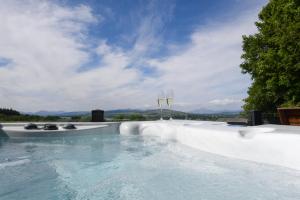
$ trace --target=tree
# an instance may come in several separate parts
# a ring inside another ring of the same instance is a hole
[[[130,121],[145,121],[146,119],[143,115],[139,114],[131,114],[129,118]]]
[[[242,69],[242,73],[249,73],[253,81],[248,91],[248,96],[245,100],[244,110],[248,111],[252,109],[256,109],[268,112],[274,112],[279,105],[288,104],[297,105],[300,101],[300,14],[300,0],[271,0],[262,10],[259,15],[259,21],[255,23],[258,29],[258,33],[247,36],[243,36],[243,51],[242,57],[244,61],[240,66]]]
[[[0,114],[7,115],[7,116],[20,115],[20,112],[17,111],[12,109],[11,107],[10,109],[4,108],[0,108]]]

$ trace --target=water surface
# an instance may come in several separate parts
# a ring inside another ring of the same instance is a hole
[[[159,199],[166,200],[202,200],[259,200],[300,200],[300,172],[286,168],[227,158],[199,151],[174,142],[167,142],[154,137],[144,137],[136,135],[124,136],[117,134],[96,134],[81,136],[72,136],[61,138],[28,138],[2,139],[0,146],[0,200],[17,199],[31,199],[35,200],[46,199],[52,200],[63,199],[106,199],[155,200]]]

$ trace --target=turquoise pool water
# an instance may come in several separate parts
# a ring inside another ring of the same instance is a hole
[[[2,139],[0,145],[0,200],[17,199],[44,199],[56,200],[61,199],[101,199],[159,200],[194,200],[260,200],[300,200],[300,172],[296,170],[227,158],[203,152],[172,142],[166,142],[154,137],[144,137],[136,135],[130,136],[123,136],[116,133],[102,134],[96,134],[61,138],[26,138]]]

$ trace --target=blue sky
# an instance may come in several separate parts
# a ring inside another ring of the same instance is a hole
[[[90,30],[90,36],[95,37],[106,38],[109,43],[116,43],[125,47],[130,46],[132,41],[128,41],[122,37],[133,35],[145,16],[154,14],[163,21],[160,27],[156,27],[164,39],[168,42],[180,43],[181,42],[188,42],[189,36],[196,28],[206,25],[214,21],[224,21],[231,20],[235,17],[249,11],[249,8],[254,8],[261,4],[262,1],[253,0],[251,1],[225,0],[218,0],[214,1],[208,0],[194,0],[188,1],[184,0],[178,1],[173,0],[163,1],[135,1],[131,0],[115,1],[106,1],[90,0],[84,1],[77,0],[73,1],[63,1],[66,6],[75,6],[83,3],[92,7],[93,14],[102,16],[106,20],[102,23],[94,26]]]
[[[211,109],[216,110],[235,110],[240,109],[248,87],[251,82],[247,75],[241,75],[239,67],[243,34],[248,35],[257,32],[254,23],[257,19],[257,15],[267,0],[234,0],[162,1],[154,0],[150,1],[126,0],[122,1],[76,0],[59,0],[53,1],[41,0],[16,0],[8,1],[0,0],[0,107],[11,107],[24,111],[51,110],[87,110],[95,108],[111,109],[128,108],[137,108],[146,109],[155,108],[156,96],[162,90],[174,89],[175,97],[175,108],[181,110]]]

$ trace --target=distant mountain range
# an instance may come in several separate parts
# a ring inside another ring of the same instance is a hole
[[[160,113],[160,110],[156,109],[154,110],[150,110],[130,109],[117,109],[115,110],[109,110],[105,111],[105,117],[111,117],[117,115],[125,114],[126,115],[135,114],[152,115],[156,115]],[[91,111],[74,111],[70,112],[64,111],[51,111],[41,110],[43,111],[33,112],[25,112],[24,114],[36,115],[41,116],[77,116],[90,115]],[[209,115],[213,114],[230,115],[237,115],[242,111],[217,111],[205,109],[197,109],[199,110],[195,110],[188,112],[176,111],[172,111],[173,114],[185,115],[188,114],[204,114]],[[165,112],[169,112],[171,111],[165,110],[163,111]]]
[[[242,110],[218,110],[202,109],[196,109],[198,110],[194,110],[190,111],[190,113],[199,114],[238,114],[242,112]]]
[[[41,116],[80,116],[89,114],[91,112],[85,111],[75,111],[71,112],[61,111],[46,111],[42,110],[44,111],[32,112],[25,112],[24,114],[36,115]]]
[[[77,116],[90,115],[91,113],[91,111],[73,111],[69,112],[65,111],[52,111],[40,110],[42,111],[32,112],[23,112],[23,114],[37,115],[40,116]],[[105,115],[126,114],[135,113],[140,113],[144,112],[143,110],[131,109],[118,109],[116,110],[111,110],[105,111]]]

